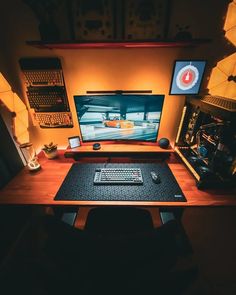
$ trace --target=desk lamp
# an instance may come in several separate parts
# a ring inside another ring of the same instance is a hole
[[[20,145],[20,148],[23,156],[27,164],[29,170],[32,171],[36,171],[40,169],[41,167],[38,161],[38,159],[32,143],[28,142],[29,143],[24,143]]]

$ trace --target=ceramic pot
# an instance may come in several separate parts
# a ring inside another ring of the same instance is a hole
[[[50,152],[48,152],[44,151],[45,156],[49,159],[53,159],[57,157],[58,156],[58,152],[56,148],[55,150],[53,150]]]

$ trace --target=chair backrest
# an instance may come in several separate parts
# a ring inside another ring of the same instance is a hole
[[[107,206],[105,207],[97,207],[90,210],[86,219],[85,230],[94,233],[106,235],[111,235],[139,233],[148,231],[154,229],[152,217],[149,211],[145,209],[132,207],[111,207]]]

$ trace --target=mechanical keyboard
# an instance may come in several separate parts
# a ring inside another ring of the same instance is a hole
[[[141,170],[140,168],[96,168],[94,178],[94,184],[143,184],[143,180]]]
[[[64,86],[64,84],[63,75],[61,70],[25,70],[24,73],[27,86],[56,86],[54,85],[60,86]]]
[[[67,103],[67,99],[64,87],[61,87],[54,86],[50,87],[28,87],[27,94],[27,95],[29,102],[31,108],[33,108],[37,111],[46,112],[52,112],[69,111],[69,106]]]
[[[73,127],[72,114],[69,112],[59,112],[53,113],[35,113],[34,115],[35,119],[39,124],[41,128],[71,128]]]

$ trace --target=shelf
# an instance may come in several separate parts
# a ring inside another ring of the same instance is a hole
[[[83,157],[123,157],[128,156],[142,158],[149,158],[166,157],[169,153],[173,153],[174,149],[171,147],[167,149],[163,149],[156,145],[147,145],[127,144],[105,144],[101,143],[101,149],[97,150],[93,150],[93,145],[83,145],[79,147],[71,149],[69,147],[65,152],[65,158],[73,158],[77,159]]]
[[[40,41],[26,41],[26,44],[37,48],[44,49],[81,49],[104,48],[164,48],[187,47],[195,47],[210,42],[210,39],[193,39],[195,40],[183,41],[172,40],[168,41],[147,41],[133,42],[135,41],[129,42],[70,42],[56,41],[52,42]]]

